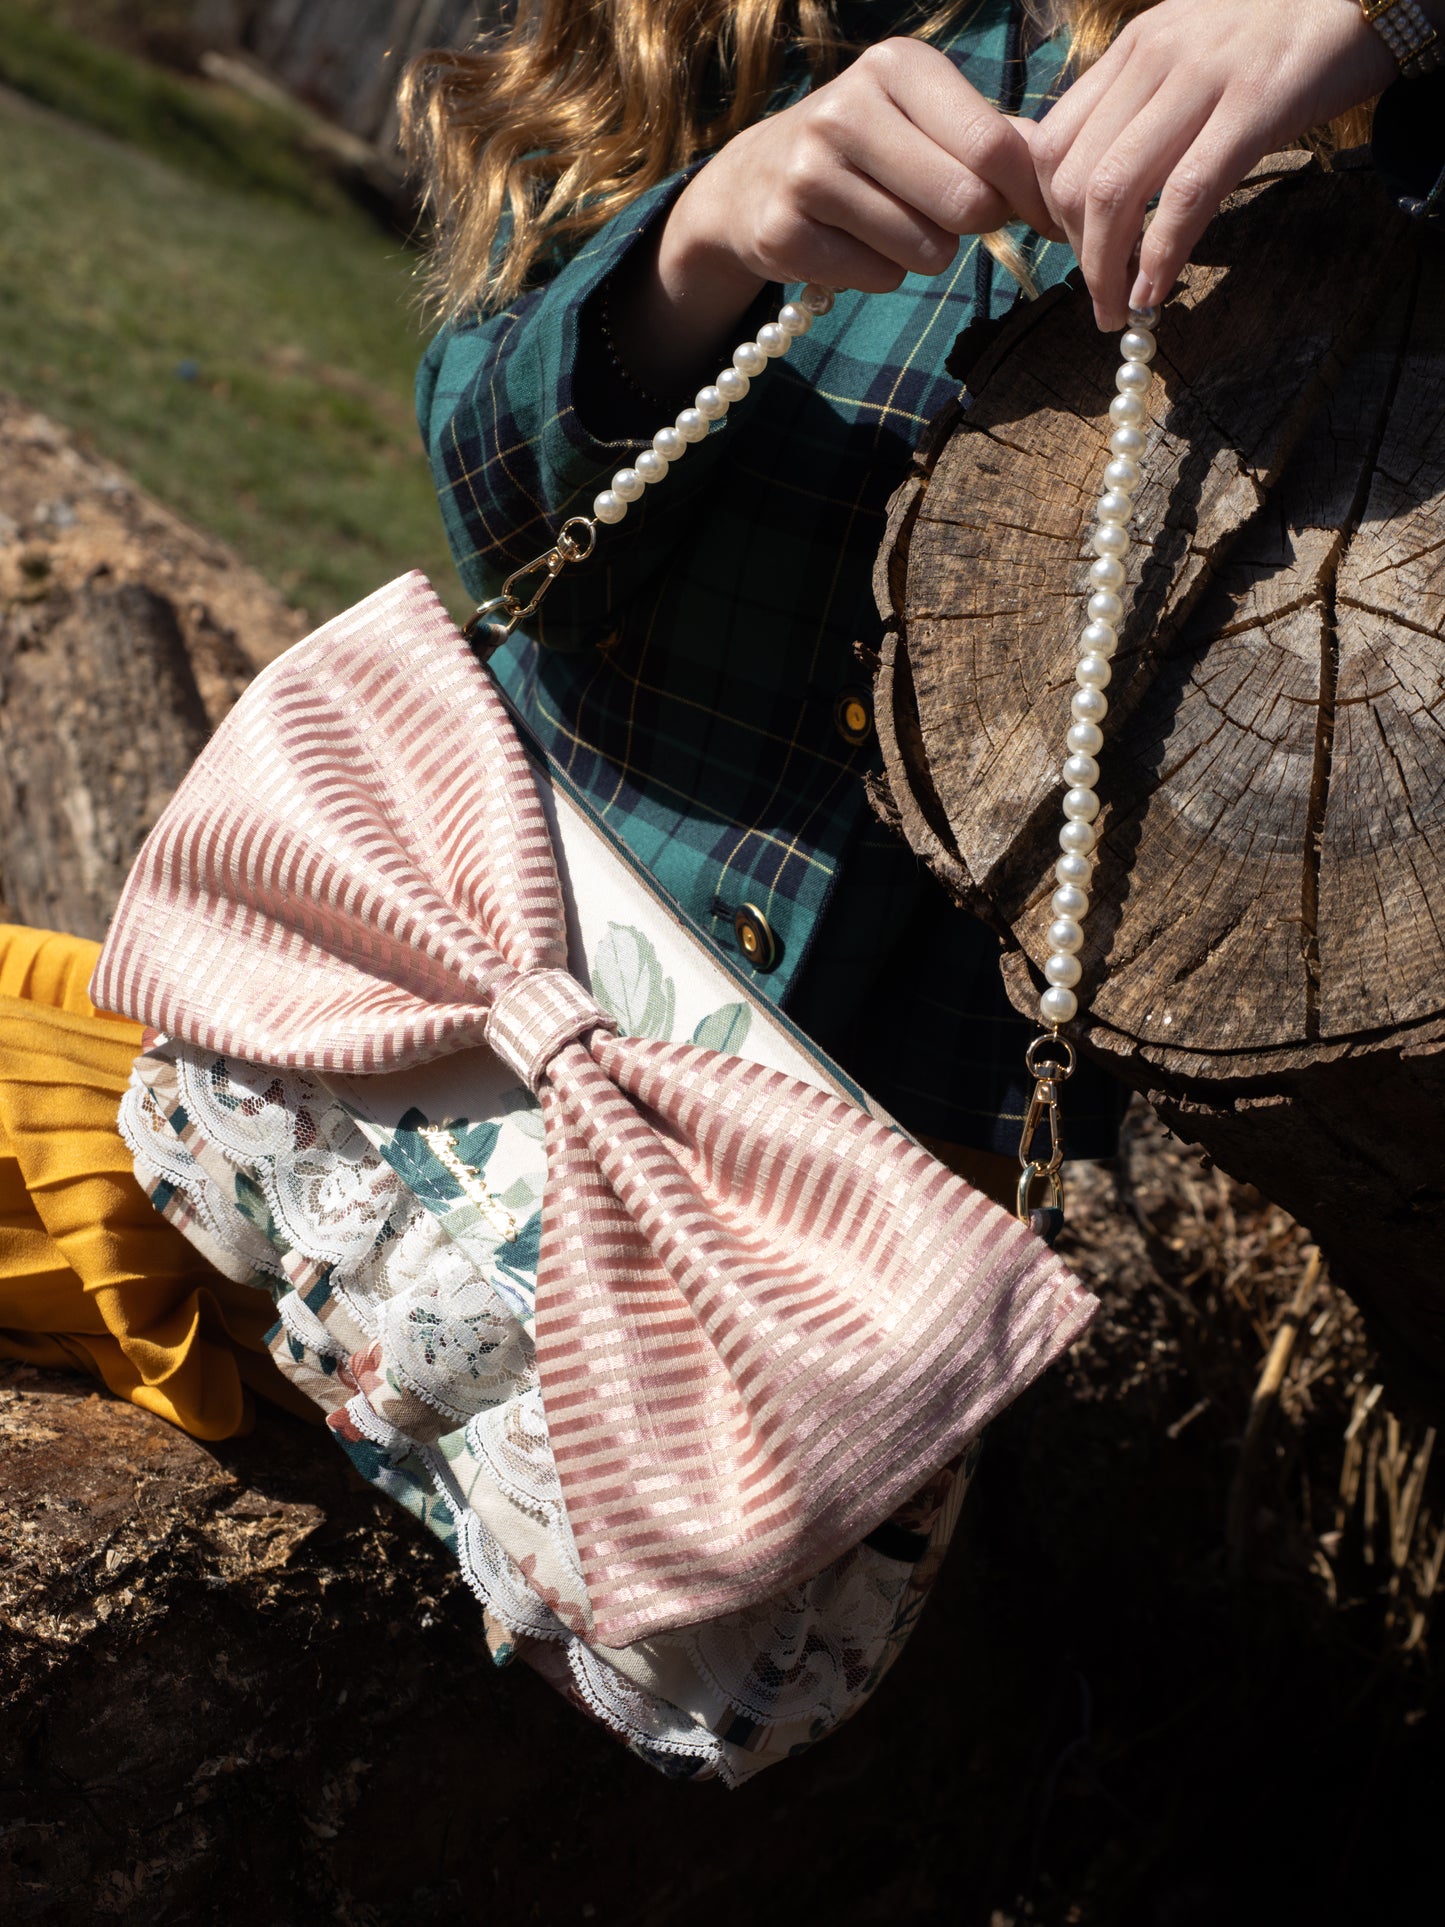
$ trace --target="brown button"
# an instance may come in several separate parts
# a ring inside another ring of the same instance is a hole
[[[855,747],[865,743],[872,732],[873,718],[871,697],[866,690],[850,689],[841,693],[835,702],[834,719],[836,729],[845,742]]]
[[[754,904],[744,904],[737,912],[734,919],[734,929],[745,961],[760,972],[770,971],[778,961],[779,947],[775,936],[765,916]]]

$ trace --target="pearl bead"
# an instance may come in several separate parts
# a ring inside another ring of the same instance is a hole
[[[653,448],[668,464],[678,460],[686,452],[687,444],[684,438],[676,428],[668,426],[658,430],[653,439]]]
[[[1086,890],[1074,884],[1061,884],[1053,893],[1050,906],[1057,917],[1079,920],[1087,913],[1090,899]],[[1051,946],[1056,949],[1065,947],[1053,941],[1051,936]]]
[[[1116,557],[1104,554],[1090,564],[1088,574],[1091,587],[1117,592],[1125,582],[1125,572],[1122,562]]]
[[[654,484],[662,480],[667,474],[669,464],[653,447],[644,450],[636,457],[634,465],[635,471],[646,484]]]
[[[834,296],[831,291],[819,285],[809,283],[802,291],[798,299],[800,306],[815,318],[829,314],[834,304]]]
[[[623,503],[630,503],[640,498],[644,494],[645,484],[643,479],[633,467],[625,467],[615,473],[611,481],[611,490]]]
[[[1140,307],[1129,307],[1128,318],[1131,326],[1152,329],[1156,326],[1159,313],[1157,305]]]
[[[748,376],[735,366],[721,370],[714,386],[726,405],[730,405],[743,399],[749,391],[750,383]]]
[[[1137,394],[1116,394],[1110,404],[1109,411],[1110,420],[1116,427],[1123,426],[1139,427],[1145,419],[1146,413],[1144,402]]]
[[[1046,933],[1046,940],[1052,952],[1073,955],[1083,946],[1083,931],[1077,920],[1067,916],[1060,916],[1051,923]]]
[[[1080,653],[1112,657],[1118,646],[1117,633],[1111,624],[1101,621],[1092,621],[1086,625],[1080,636]]]
[[[1062,986],[1053,985],[1040,997],[1040,1010],[1044,1022],[1051,1027],[1068,1023],[1074,1018],[1078,1009],[1078,1001],[1073,991]]]
[[[1086,855],[1091,855],[1097,845],[1097,835],[1091,823],[1069,818],[1059,831],[1059,847],[1064,851]]]
[[[1064,953],[1057,953],[1049,956],[1044,966],[1044,976],[1050,984],[1070,988],[1078,984],[1082,976],[1082,968],[1077,957]]]
[[[1071,715],[1076,722],[1100,723],[1108,713],[1108,701],[1100,687],[1091,685],[1076,689],[1071,700]]]
[[[1102,477],[1108,489],[1132,495],[1138,490],[1142,480],[1142,471],[1136,461],[1126,456],[1117,456],[1106,465]]]
[[[1090,653],[1082,656],[1076,664],[1075,673],[1076,681],[1080,686],[1098,689],[1106,688],[1111,680],[1112,672],[1109,660],[1103,655]]]
[[[620,523],[628,512],[628,503],[612,489],[607,489],[596,495],[593,505],[593,513],[597,521],[608,525]]]
[[[1152,373],[1146,361],[1125,359],[1115,374],[1115,387],[1120,395],[1127,394],[1141,396],[1147,392],[1152,380]]]
[[[1096,819],[1099,811],[1099,800],[1092,788],[1079,787],[1069,789],[1065,794],[1062,807],[1065,817],[1072,822],[1090,824]]]
[[[729,403],[718,385],[710,384],[698,391],[694,401],[697,411],[706,421],[710,422],[722,419],[728,412]]]
[[[1090,620],[1116,626],[1123,617],[1123,602],[1115,592],[1101,590],[1094,593],[1088,598],[1087,611]]]
[[[1114,428],[1109,444],[1114,455],[1136,460],[1145,448],[1145,437],[1137,427],[1126,425]]]
[[[1133,510],[1132,498],[1126,493],[1118,490],[1108,490],[1100,496],[1095,509],[1095,518],[1101,524],[1127,524],[1131,518]]]
[[[778,324],[789,336],[797,338],[806,334],[813,324],[813,315],[799,303],[790,301],[784,304],[780,310],[777,319]]]
[[[1086,889],[1092,879],[1094,864],[1092,857],[1086,853],[1065,851],[1056,862],[1055,875],[1060,884]]]
[[[1069,750],[1073,753],[1095,756],[1103,746],[1103,733],[1094,721],[1077,721],[1067,729],[1065,740]]]
[[[756,338],[757,345],[769,359],[786,355],[791,345],[791,337],[777,322],[770,322],[763,325],[758,331]]]
[[[1119,347],[1121,355],[1127,360],[1143,363],[1151,363],[1158,349],[1154,335],[1146,328],[1129,328],[1120,338]]]
[[[686,443],[695,444],[705,439],[709,431],[708,421],[695,406],[681,410],[674,424]]]
[[[1131,543],[1128,530],[1117,524],[1109,523],[1096,528],[1091,539],[1096,554],[1122,557],[1128,553]]]
[[[755,377],[763,372],[766,367],[768,357],[757,341],[741,343],[734,351],[732,361],[734,368],[747,377]]]
[[[1095,788],[1100,778],[1100,766],[1092,754],[1076,753],[1069,756],[1064,762],[1061,773],[1066,784],[1070,787]]]

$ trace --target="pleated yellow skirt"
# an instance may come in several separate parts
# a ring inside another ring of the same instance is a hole
[[[206,1440],[245,1433],[253,1423],[253,1392],[316,1418],[315,1410],[291,1388],[264,1351],[263,1335],[275,1320],[270,1296],[221,1276],[154,1210],[132,1174],[130,1155],[116,1130],[117,1109],[142,1038],[139,1024],[96,1011],[86,991],[100,946],[56,933],[0,924],[0,1357],[89,1372],[116,1393]]]

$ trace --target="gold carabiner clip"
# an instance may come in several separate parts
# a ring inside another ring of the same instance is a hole
[[[1016,1199],[1016,1215],[1023,1223],[1030,1223],[1035,1212],[1042,1208],[1057,1212],[1062,1221],[1064,1205],[1063,1185],[1060,1172],[1030,1160],[1022,1168]],[[1043,1208],[1034,1204],[1032,1194],[1035,1182],[1041,1179],[1047,1184],[1047,1203]]]
[[[484,638],[488,653],[511,635],[518,622],[535,611],[564,567],[588,559],[595,545],[597,525],[594,519],[581,516],[569,518],[563,525],[552,547],[515,569],[504,580],[500,593],[479,605],[462,631],[471,644],[483,644],[483,630],[490,626],[490,633]],[[535,576],[541,576],[534,589],[518,591],[517,585]]]
[[[1059,1105],[1059,1085],[1073,1074],[1076,1062],[1073,1046],[1055,1030],[1032,1039],[1024,1061],[1034,1084],[1024,1116],[1018,1153],[1021,1171],[1016,1200],[1016,1215],[1051,1243],[1062,1226],[1064,1213],[1062,1167],[1064,1154]],[[1034,1141],[1047,1116],[1049,1145],[1047,1160],[1035,1156]],[[1048,1185],[1048,1203],[1042,1207],[1033,1203],[1034,1184],[1042,1178]]]

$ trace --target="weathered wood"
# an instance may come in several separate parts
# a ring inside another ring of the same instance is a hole
[[[211,47],[249,51],[300,96],[354,134],[387,149],[395,143],[395,88],[408,59],[428,46],[464,46],[484,26],[495,23],[502,10],[497,0],[197,0],[193,16],[197,35]]]
[[[1436,1165],[1445,1133],[1445,470],[1445,253],[1409,229],[1365,171],[1282,160],[1245,186],[1211,229],[1162,320],[1131,576],[1102,760],[1103,844],[1086,930],[1083,1041],[1147,1094],[1172,1124],[1311,1225],[1330,1259],[1430,1367],[1445,1377],[1445,1188]],[[1035,1010],[1062,790],[1058,770],[1081,613],[1085,538],[1102,463],[1117,347],[1095,330],[1084,294],[1061,290],[988,341],[969,373],[967,398],[936,426],[894,505],[876,581],[888,631],[877,694],[888,786],[880,802],[955,894],[1006,937],[1005,976],[1019,1009]]]
[[[43,417],[0,394],[0,917],[102,936],[127,870],[146,832],[209,734],[256,668],[299,634],[305,622],[226,548],[195,533]]]

